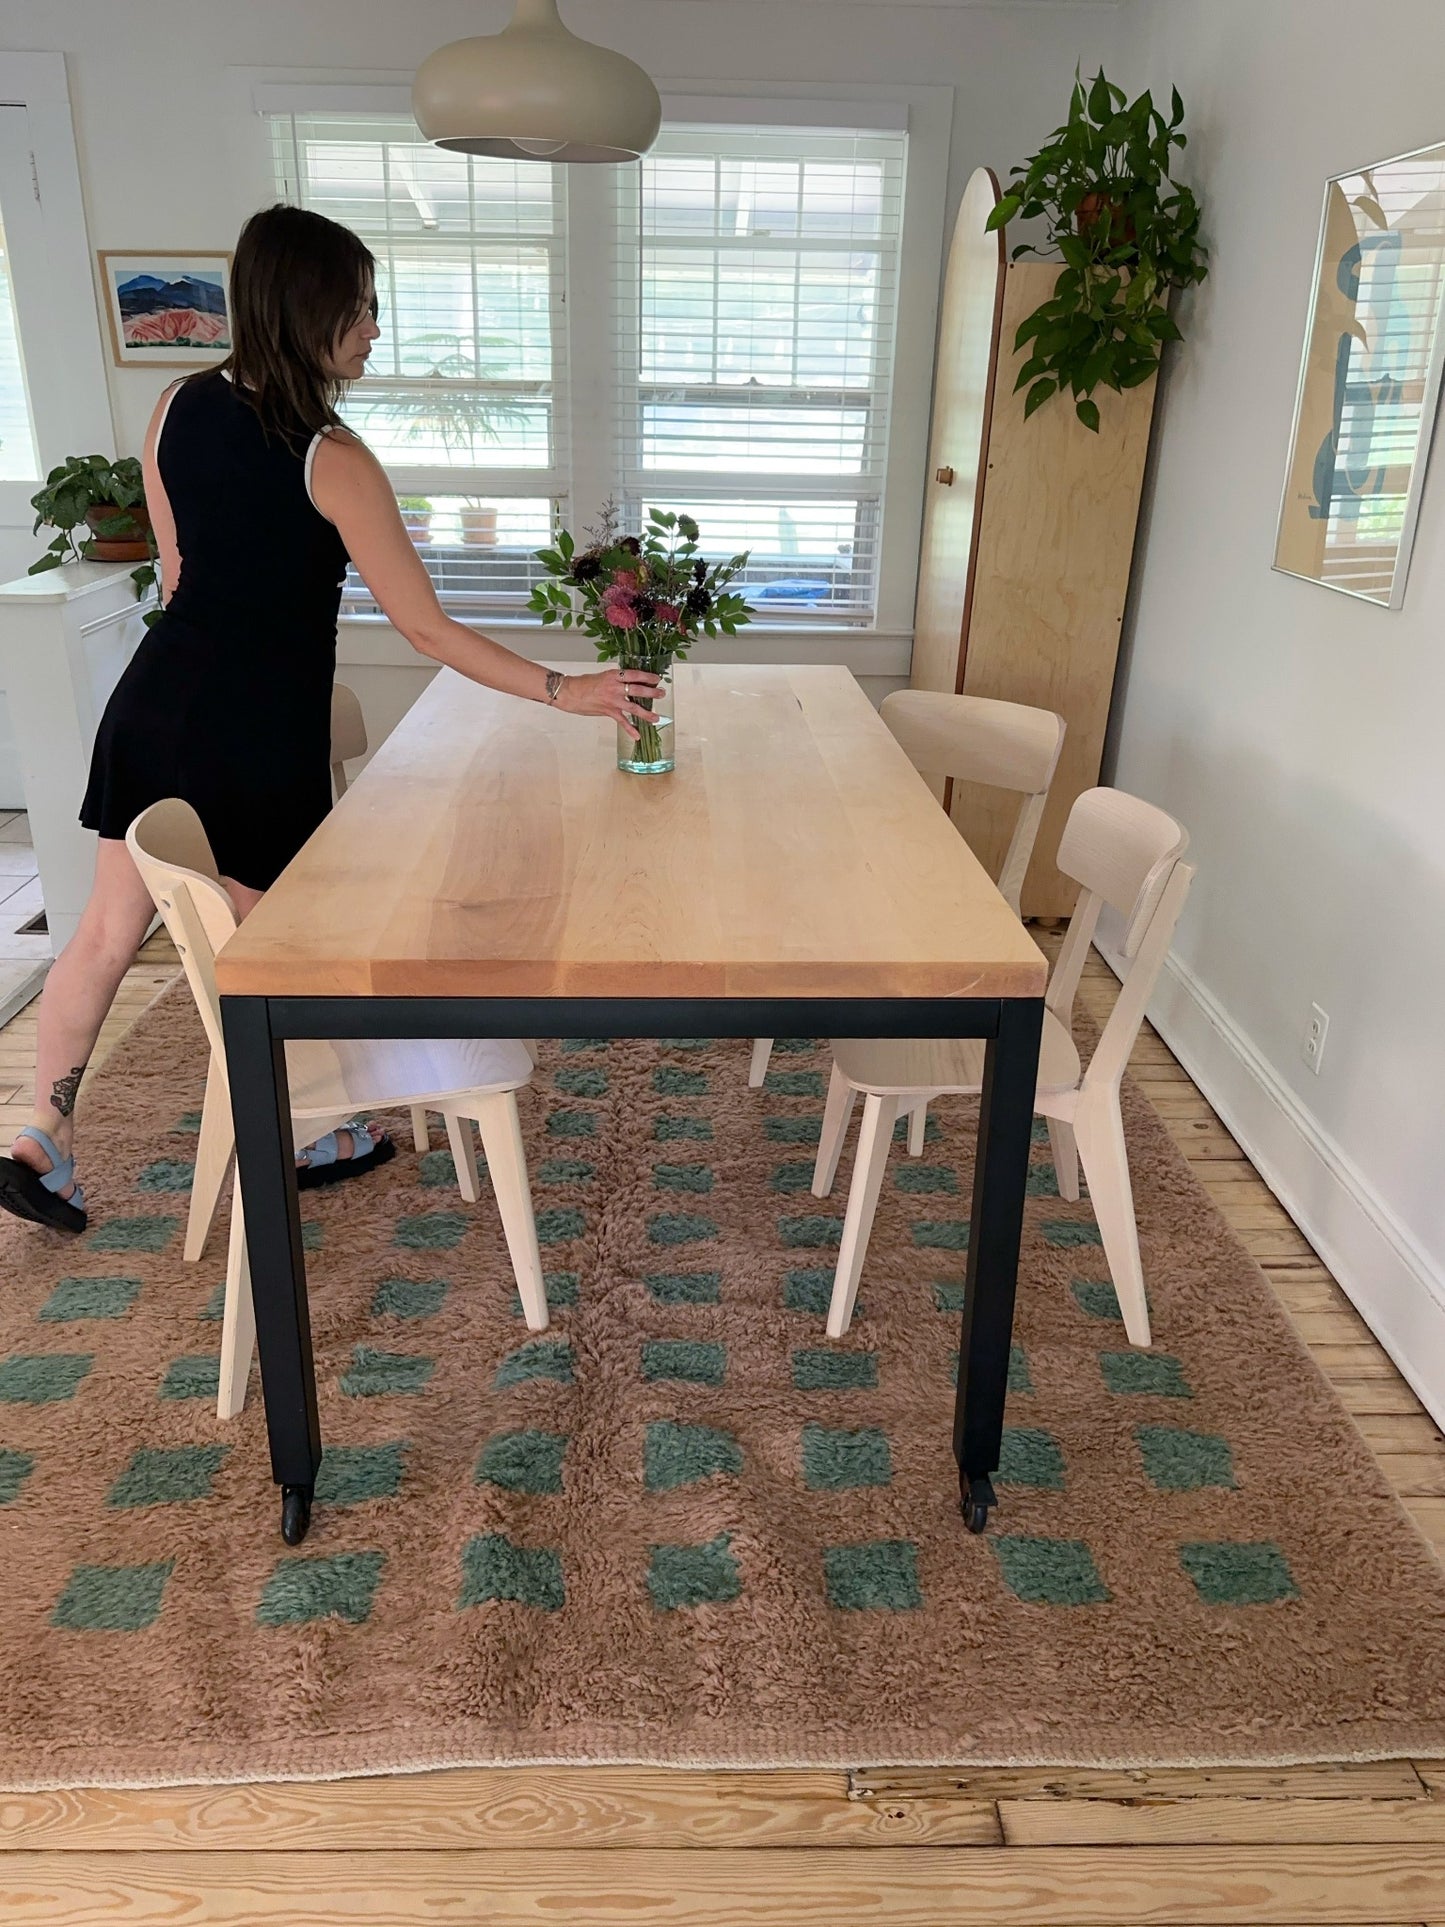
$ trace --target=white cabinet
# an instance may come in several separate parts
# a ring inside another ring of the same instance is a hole
[[[77,822],[96,730],[108,698],[144,633],[143,614],[153,601],[137,602],[128,564],[83,563],[0,586],[0,684],[6,699],[35,850],[53,954],[57,955],[74,930],[89,893],[93,876],[95,837]]]

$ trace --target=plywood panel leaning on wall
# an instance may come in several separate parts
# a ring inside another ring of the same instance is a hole
[[[930,690],[955,688],[960,641],[975,573],[982,498],[981,481],[993,398],[1004,287],[1005,235],[985,232],[986,219],[999,198],[999,185],[991,169],[979,168],[970,178],[957,219],[942,296],[929,462],[931,481],[922,543],[912,659],[913,687]],[[943,778],[932,785],[942,796]]]
[[[1102,398],[1097,432],[1081,423],[1066,398],[1056,397],[1024,419],[1025,392],[1013,392],[1023,354],[1012,348],[1018,327],[1053,291],[1060,264],[1025,262],[1006,266],[992,251],[998,235],[980,233],[999,191],[989,170],[978,170],[968,186],[955,235],[945,302],[911,684],[1051,708],[1065,719],[1068,733],[1021,902],[1024,915],[1063,916],[1071,911],[1075,890],[1052,862],[1065,819],[1077,795],[1097,782],[1110,703],[1154,403],[1155,380]],[[948,797],[953,819],[991,873],[1001,865],[1011,829],[1009,798],[957,781]],[[939,539],[959,514],[951,498],[961,485],[979,497],[969,550]],[[960,389],[953,372],[960,366],[990,369],[990,390],[982,409]],[[946,338],[954,327],[977,331],[969,344]],[[969,297],[950,299],[956,280]]]

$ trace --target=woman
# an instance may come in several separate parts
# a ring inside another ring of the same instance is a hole
[[[132,819],[155,800],[179,795],[197,810],[238,915],[244,917],[316,828],[330,807],[329,725],[341,583],[349,557],[390,621],[419,652],[486,686],[583,715],[631,723],[656,677],[613,669],[574,677],[548,671],[444,615],[381,466],[336,414],[346,384],[361,376],[377,334],[373,255],[351,231],[311,212],[280,204],[251,217],[239,238],[231,280],[233,351],[221,368],[177,382],[158,403],[146,436],[142,468],[167,601],[116,688],[99,729],[80,821],[99,835],[93,891],[76,932],[50,973],[39,1012],[35,1116],[0,1163],[0,1208],[72,1234],[86,1227],[83,1192],[75,1180],[72,1111],[102,1021],[151,921],[154,906],[123,842]],[[334,1132],[298,1159],[301,1183],[331,1180],[393,1154],[376,1126]]]

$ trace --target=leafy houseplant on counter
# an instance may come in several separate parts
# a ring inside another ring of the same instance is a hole
[[[42,487],[30,500],[36,513],[33,534],[47,526],[59,531],[44,554],[27,571],[34,575],[79,560],[140,562],[131,574],[138,600],[158,585],[155,543],[145,502],[141,465],[136,457],[123,457],[113,461],[101,455],[71,457],[51,471]],[[158,609],[145,615],[147,626],[159,618]],[[83,526],[90,532],[77,540],[76,531]]]
[[[432,504],[429,498],[418,496],[398,496],[398,506],[402,520],[414,544],[419,545],[429,543],[432,512]]]
[[[1197,238],[1201,213],[1190,189],[1170,179],[1171,150],[1186,146],[1181,95],[1174,89],[1167,123],[1147,90],[1132,102],[1100,72],[1087,88],[1077,74],[1067,121],[1024,166],[985,224],[992,231],[1017,218],[1046,220],[1049,244],[1064,261],[1052,296],[1018,327],[1015,349],[1033,345],[1014,386],[1028,386],[1025,418],[1057,392],[1071,393],[1079,420],[1097,432],[1100,412],[1093,393],[1102,384],[1117,391],[1140,385],[1156,370],[1164,341],[1183,338],[1166,307],[1171,291],[1205,279],[1208,253]],[[1043,251],[1027,243],[1013,249],[1013,258]]]
[[[579,551],[569,531],[559,530],[553,547],[536,552],[548,575],[533,588],[529,604],[545,623],[580,628],[595,640],[599,661],[616,661],[621,668],[649,670],[664,679],[647,703],[651,719],[640,723],[636,742],[618,725],[617,767],[636,773],[663,773],[675,768],[672,667],[700,636],[732,635],[752,614],[744,597],[726,586],[747,566],[746,552],[712,565],[698,553],[699,526],[687,514],[650,510],[643,535],[619,534],[616,507],[609,501],[596,528],[586,530],[587,546]]]

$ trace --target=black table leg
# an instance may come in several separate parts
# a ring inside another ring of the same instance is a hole
[[[1040,999],[1007,999],[1001,1003],[997,1036],[987,1043],[981,1101],[954,1422],[954,1452],[958,1463],[963,1514],[970,1530],[981,1533],[996,1499],[992,1481],[1000,1456],[1043,1009]]]
[[[223,997],[222,1012],[261,1371],[273,1477],[282,1488],[282,1534],[289,1545],[305,1538],[321,1451],[284,1043],[273,1035],[267,1001],[264,997]]]

